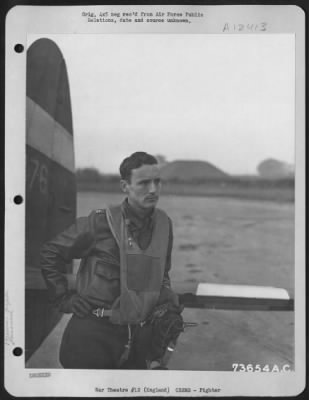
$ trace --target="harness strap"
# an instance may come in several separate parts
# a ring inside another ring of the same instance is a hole
[[[119,366],[121,366],[124,362],[128,360],[128,359],[132,344],[132,333],[131,326],[132,325],[128,324],[128,341],[122,354],[119,361]]]
[[[97,309],[92,310],[92,314],[99,318],[107,317],[111,317],[112,315],[112,310],[110,309],[101,308],[97,308]]]

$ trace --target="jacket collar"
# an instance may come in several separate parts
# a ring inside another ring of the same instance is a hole
[[[125,218],[129,220],[130,225],[132,225],[138,229],[143,227],[149,224],[150,226],[153,222],[155,208],[150,209],[146,214],[142,216],[138,214],[128,202],[128,201],[127,197],[123,202],[122,204],[122,208],[124,212]]]

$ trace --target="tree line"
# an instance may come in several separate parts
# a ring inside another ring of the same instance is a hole
[[[224,186],[258,187],[287,187],[294,188],[294,177],[274,178],[264,178],[257,175],[238,175],[215,178],[204,177],[202,178],[190,179],[190,181],[181,179],[182,178],[163,179],[166,183],[179,184],[188,184],[197,185],[210,184]],[[77,184],[82,186],[91,184],[92,185],[118,184],[120,178],[119,174],[104,174],[95,168],[88,167],[86,168],[78,168],[76,171],[76,176]]]

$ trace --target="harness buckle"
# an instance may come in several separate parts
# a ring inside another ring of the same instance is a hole
[[[93,314],[97,317],[99,318],[103,318],[104,314],[104,308],[98,308],[94,310],[93,309],[92,314]]]

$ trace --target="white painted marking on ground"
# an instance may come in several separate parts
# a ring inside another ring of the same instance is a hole
[[[250,298],[257,298],[280,299],[288,299],[290,298],[288,293],[285,289],[279,288],[262,286],[246,285],[220,284],[208,283],[200,283],[197,288],[196,295],[203,296],[235,297]]]

